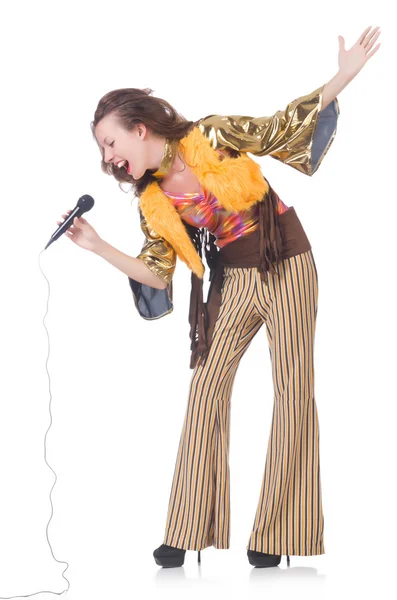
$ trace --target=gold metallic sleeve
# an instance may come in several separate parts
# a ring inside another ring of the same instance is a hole
[[[135,305],[140,315],[146,319],[157,319],[173,311],[173,293],[172,278],[175,270],[177,257],[176,253],[172,246],[163,238],[158,235],[148,224],[140,210],[140,225],[145,237],[143,246],[141,251],[137,257],[144,262],[151,271],[162,278],[167,284],[166,288],[162,289],[155,288],[137,281],[130,277],[128,279],[133,294]]]
[[[151,271],[162,278],[166,283],[170,283],[176,267],[176,253],[171,245],[163,238],[158,235],[148,224],[141,212],[141,228],[145,236],[145,241],[142,249],[137,258],[141,259]]]
[[[270,116],[260,117],[254,117],[239,115],[221,115],[215,114],[205,117],[199,121],[198,126],[202,132],[210,141],[213,148],[229,147],[241,152],[249,152],[258,156],[268,155],[292,167],[309,176],[313,175],[317,170],[335,138],[340,109],[337,97],[327,105],[325,109],[321,110],[324,84],[309,94],[300,97],[290,102],[284,110],[279,110]]]

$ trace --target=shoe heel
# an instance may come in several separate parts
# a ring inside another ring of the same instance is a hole
[[[199,549],[198,554],[198,564],[201,564],[201,556],[200,552],[201,552]]]
[[[290,557],[291,556],[287,555],[287,566],[290,566]]]

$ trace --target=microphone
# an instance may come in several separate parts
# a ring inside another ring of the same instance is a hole
[[[92,208],[94,204],[94,199],[89,195],[82,195],[79,199],[76,206],[70,214],[65,220],[57,229],[52,235],[49,241],[44,249],[46,249],[56,240],[69,229],[69,227],[73,225],[73,221],[76,216],[79,217],[84,213]]]

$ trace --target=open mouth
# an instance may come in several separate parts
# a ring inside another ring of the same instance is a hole
[[[129,162],[126,160],[122,160],[124,161],[120,161],[117,165],[119,169],[124,168],[126,168],[127,172],[130,173],[129,166]]]

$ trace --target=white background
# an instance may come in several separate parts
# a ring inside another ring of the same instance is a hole
[[[0,597],[67,591],[69,599],[153,597],[164,598],[216,598],[223,591],[253,597],[334,598],[336,594],[382,593],[391,585],[396,533],[395,460],[396,415],[395,284],[396,271],[395,98],[396,31],[387,2],[272,2],[169,2],[21,2],[3,5],[1,19],[1,256]],[[205,548],[200,569],[195,551],[187,551],[183,568],[165,570],[155,564],[152,551],[162,543],[170,490],[191,375],[188,312],[191,272],[180,260],[174,278],[174,312],[160,320],[146,321],[137,314],[126,275],[63,236],[39,257],[56,226],[56,220],[86,192],[95,198],[95,207],[84,216],[107,242],[135,257],[143,245],[135,197],[121,192],[115,180],[101,172],[99,152],[89,129],[99,99],[110,90],[125,87],[150,87],[191,121],[211,113],[269,115],[330,80],[338,70],[338,35],[344,36],[348,49],[368,26],[382,26],[381,47],[356,78],[338,95],[341,111],[335,140],[317,173],[310,178],[269,157],[254,157],[285,204],[294,206],[311,243],[319,275],[319,301],[315,348],[316,397],[320,426],[320,457],[325,525],[325,555],[292,557],[289,570],[284,555],[278,568],[254,569],[245,556],[260,490],[273,406],[271,370],[265,327],[260,330],[240,363],[233,391],[231,423],[231,549]]]

